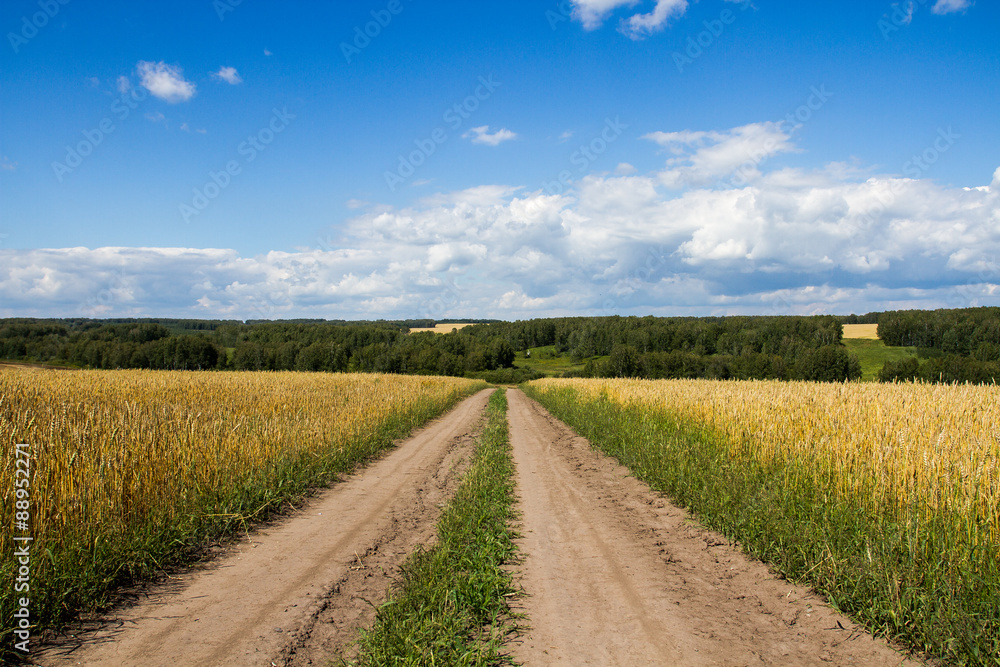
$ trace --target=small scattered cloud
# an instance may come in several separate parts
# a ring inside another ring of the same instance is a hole
[[[914,2],[910,0],[901,8],[898,3],[893,3],[894,11],[893,16],[897,23],[904,25],[910,25],[912,22],[916,7]],[[895,12],[897,11],[901,12],[898,14]]]
[[[157,123],[166,121],[165,115],[161,112],[150,112],[145,114],[145,117],[152,122]]]
[[[354,210],[362,208],[368,206],[370,203],[366,201],[352,198],[347,201],[345,205],[349,209]]]
[[[94,88],[98,88],[100,85],[100,79],[97,77],[89,77],[87,80],[93,89]]]
[[[18,163],[11,161],[9,157],[5,156],[0,160],[0,169],[7,171],[16,171]]]
[[[116,84],[116,86],[120,94],[125,95],[131,90],[132,86],[130,79],[123,75],[118,77]]]
[[[195,132],[201,134],[207,134],[207,129],[203,128],[198,128],[200,129],[196,129]]]
[[[218,71],[212,73],[212,77],[218,80],[224,81],[232,85],[236,85],[242,82],[243,80],[237,71],[236,68],[228,66],[222,66]]]
[[[688,5],[687,0],[658,0],[652,12],[644,14],[636,14],[622,21],[620,31],[634,40],[639,40],[665,28],[670,19],[681,16],[687,11]]]
[[[571,138],[574,134],[572,130],[567,130],[560,134],[558,138],[560,143],[567,141]]]
[[[513,140],[517,137],[516,133],[505,128],[499,129],[492,133],[489,132],[489,126],[486,125],[473,128],[463,134],[462,138],[470,139],[472,143],[492,146],[496,146],[505,141]]]
[[[263,53],[264,53],[265,56],[270,56],[274,54],[269,50],[265,48]]]
[[[637,170],[633,165],[623,162],[618,165],[615,171],[616,174],[625,176],[634,174]]]
[[[141,85],[147,89],[152,95],[169,103],[178,103],[190,100],[196,94],[196,85],[184,79],[181,68],[169,65],[164,62],[138,61],[137,70]]]
[[[942,15],[952,13],[963,11],[969,8],[972,4],[971,0],[937,0],[931,11],[936,14]]]
[[[634,6],[639,0],[572,0],[574,18],[580,21],[586,30],[594,30],[601,26],[608,15],[620,6]]]
[[[434,181],[431,179],[416,179],[411,185],[411,187],[422,187],[430,184]]]
[[[666,27],[670,20],[684,15],[688,7],[688,0],[656,0],[655,7],[648,13],[637,13],[621,20],[619,31],[635,40],[641,39]],[[594,30],[600,27],[611,13],[622,7],[636,7],[640,0],[571,0],[573,8],[573,17],[581,23],[585,30]]]

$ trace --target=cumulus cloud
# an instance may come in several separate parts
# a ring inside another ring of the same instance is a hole
[[[489,125],[471,128],[468,132],[463,133],[462,138],[471,139],[472,143],[492,146],[496,146],[505,141],[511,140],[517,137],[517,134],[505,128],[499,129],[492,133],[489,132]]]
[[[227,82],[232,85],[236,85],[242,82],[243,80],[237,71],[236,68],[228,66],[222,66],[218,71],[212,73],[212,77],[218,80]]]
[[[356,216],[323,238],[303,239],[299,250],[244,256],[232,249],[132,248],[0,249],[0,316],[160,316],[253,318],[310,317],[497,317],[506,319],[577,314],[782,314],[1000,305],[1000,168],[973,187],[947,187],[929,180],[870,173],[838,163],[811,170],[757,166],[759,173],[744,186],[690,183],[729,174],[751,148],[795,150],[782,130],[764,123],[727,130],[653,133],[647,137],[679,161],[663,171],[640,173],[624,164],[614,172],[587,174],[560,196],[516,186],[490,185],[432,195],[403,208],[352,201]],[[686,169],[684,190],[668,187],[663,173]]]
[[[945,14],[963,11],[972,5],[971,0],[937,0],[937,1],[932,8],[932,12],[936,14]]]
[[[190,100],[196,94],[196,85],[184,79],[182,71],[179,67],[168,65],[164,62],[138,61],[137,70],[141,85],[147,89],[152,95],[170,103],[176,103]]]
[[[783,122],[764,122],[750,124],[725,131],[698,131],[652,132],[641,137],[657,143],[673,156],[667,160],[666,168],[659,176],[667,187],[676,188],[710,184],[733,175],[737,175],[737,184],[742,185],[760,175],[759,166],[769,158],[779,154],[797,150],[791,140],[791,132]]]

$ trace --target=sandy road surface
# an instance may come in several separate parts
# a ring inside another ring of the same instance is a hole
[[[523,516],[521,584],[529,595],[520,603],[531,627],[513,648],[514,658],[528,665],[912,665],[881,641],[877,641],[804,589],[772,576],[763,565],[745,558],[720,535],[700,528],[611,459],[592,451],[587,443],[518,390],[509,390],[509,422]]]
[[[383,458],[309,501],[299,512],[243,541],[207,568],[178,578],[170,586],[156,586],[146,601],[115,614],[114,621],[98,631],[79,634],[80,641],[64,639],[35,656],[40,665],[192,666],[201,665],[324,665],[354,638],[355,629],[369,624],[375,614],[367,599],[377,604],[399,564],[416,545],[432,541],[439,505],[449,498],[461,474],[452,468],[471,452],[471,442],[490,393],[485,389],[424,428]]]

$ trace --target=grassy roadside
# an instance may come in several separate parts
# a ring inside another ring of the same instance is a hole
[[[920,653],[927,653],[956,665],[1000,665],[1000,617],[996,583],[1000,572],[995,559],[979,551],[960,563],[950,557],[960,537],[952,527],[962,527],[961,518],[942,513],[932,524],[917,525],[909,509],[871,513],[853,504],[848,497],[834,497],[829,490],[805,482],[812,477],[809,460],[772,460],[764,462],[729,457],[733,445],[711,430],[682,422],[670,414],[638,407],[624,407],[602,396],[587,400],[570,388],[547,388],[543,391],[529,383],[523,390],[604,452],[616,458],[636,476],[696,513],[702,523],[738,541],[745,552],[769,564],[789,579],[809,584],[828,597],[831,604],[878,634],[904,642]]]
[[[501,654],[503,641],[514,626],[506,599],[515,592],[510,575],[501,567],[515,552],[511,522],[514,517],[514,469],[508,438],[506,393],[501,388],[492,395],[487,408],[487,423],[477,443],[473,463],[451,502],[443,512],[438,525],[438,543],[430,549],[414,552],[402,567],[402,581],[379,610],[373,628],[362,633],[359,656],[352,664],[364,666],[387,665],[493,665],[509,661]]]

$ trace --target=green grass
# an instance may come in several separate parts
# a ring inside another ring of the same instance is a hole
[[[919,653],[926,653],[955,665],[1000,665],[1000,568],[995,545],[970,546],[963,536],[965,518],[938,513],[931,522],[916,522],[917,508],[889,509],[875,515],[862,510],[862,504],[836,492],[836,471],[831,471],[823,484],[815,485],[802,481],[815,479],[808,457],[761,461],[736,451],[720,435],[684,421],[682,416],[638,408],[623,408],[603,396],[584,401],[573,389],[552,387],[543,391],[528,383],[524,390],[601,450],[614,457],[653,488],[696,513],[701,522],[737,541],[748,554],[765,561],[789,579],[809,584],[827,597],[832,605],[878,634],[903,642]]]
[[[874,381],[878,373],[886,362],[895,362],[917,356],[917,349],[913,347],[894,347],[886,346],[882,340],[873,339],[844,339],[843,343],[850,353],[855,354],[861,363],[863,381]]]
[[[515,367],[533,370],[549,377],[560,377],[567,371],[580,371],[585,367],[587,360],[576,363],[567,355],[562,355],[558,353],[554,345],[530,349],[531,357],[527,358],[523,350],[517,353],[514,363]],[[607,358],[605,357],[593,357],[598,360]]]
[[[511,523],[515,517],[514,470],[508,438],[506,394],[498,389],[490,398],[485,429],[478,440],[472,465],[438,523],[438,543],[430,549],[419,549],[403,564],[401,582],[390,594],[389,600],[379,608],[374,626],[361,634],[359,656],[352,664],[365,666],[400,665],[493,665],[511,662],[503,653],[502,644],[515,627],[506,599],[515,594],[511,576],[502,567],[515,553]]]

